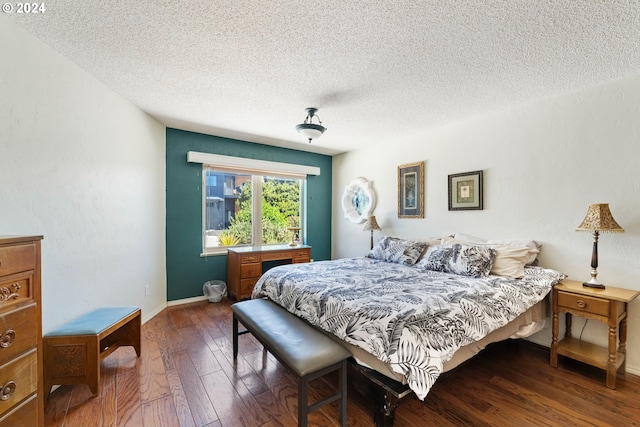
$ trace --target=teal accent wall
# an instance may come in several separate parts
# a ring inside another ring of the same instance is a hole
[[[316,260],[325,260],[331,258],[332,157],[328,156],[226,138],[167,128],[166,133],[166,244],[167,270],[167,300],[171,301],[203,295],[201,286],[208,280],[226,280],[227,255],[202,257],[202,188],[202,164],[187,163],[187,152],[191,151],[320,167],[320,176],[308,176],[306,196],[307,218],[307,239],[305,243],[312,246],[312,257]]]

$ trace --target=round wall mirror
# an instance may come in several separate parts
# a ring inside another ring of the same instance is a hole
[[[346,218],[355,223],[361,223],[367,220],[368,216],[372,214],[376,201],[374,192],[372,188],[372,183],[363,178],[356,178],[349,182],[345,187],[342,199],[342,207]]]

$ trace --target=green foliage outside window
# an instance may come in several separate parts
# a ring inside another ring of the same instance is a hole
[[[291,233],[287,227],[300,227],[300,185],[298,180],[285,180],[265,177],[262,190],[262,239],[265,244],[285,243],[291,240]],[[239,208],[235,215],[232,219],[227,231],[237,237],[239,244],[249,244],[251,240],[251,211],[252,205],[251,186],[246,184],[241,187],[236,204]],[[225,245],[222,240],[220,244]]]

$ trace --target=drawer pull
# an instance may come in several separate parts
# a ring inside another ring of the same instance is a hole
[[[579,308],[583,309],[585,308],[587,304],[582,300],[578,300],[577,299],[576,304]]]
[[[0,339],[0,347],[4,348],[8,348],[9,347],[14,343],[16,335],[15,331],[11,329],[10,329],[5,332],[2,335]]]
[[[13,381],[8,381],[2,388],[0,392],[0,400],[5,401],[9,399],[14,393],[16,389],[16,383]]]
[[[0,288],[0,301],[7,301],[11,299],[15,299],[19,297],[18,291],[22,288],[21,287],[20,283],[16,282],[11,285],[10,288],[5,286]]]

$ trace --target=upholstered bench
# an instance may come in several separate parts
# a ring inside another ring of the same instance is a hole
[[[45,399],[49,395],[51,387],[58,384],[87,384],[94,397],[98,395],[100,387],[100,362],[120,346],[134,346],[138,358],[141,353],[141,310],[137,307],[108,307],[96,309],[66,323],[57,329],[49,332],[43,337],[44,359],[44,391]]]
[[[347,426],[347,360],[351,355],[347,349],[307,323],[271,301],[264,299],[253,299],[232,304],[233,318],[233,358],[237,359],[238,349],[238,336],[245,333],[250,333],[287,368],[298,376],[298,426],[307,426],[308,413],[340,399],[340,422],[342,426]],[[309,382],[337,370],[340,378],[337,393],[311,405],[308,405],[307,392]],[[238,331],[239,321],[247,330]]]

